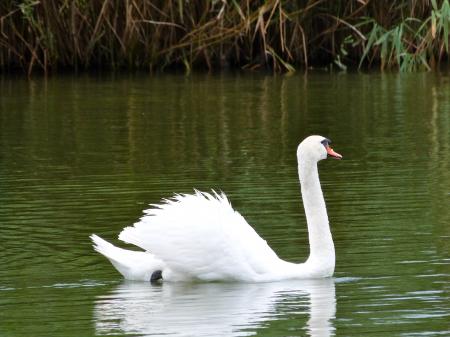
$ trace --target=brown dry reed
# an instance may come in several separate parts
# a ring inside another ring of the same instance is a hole
[[[21,69],[29,75],[36,70],[47,72],[65,68],[76,70],[84,69],[113,68],[163,70],[169,67],[182,67],[187,71],[199,67],[210,69],[234,68],[245,69],[270,69],[276,72],[291,72],[298,68],[307,69],[313,66],[334,66],[344,70],[348,67],[375,67],[405,71],[432,69],[449,55],[450,0],[413,0],[407,1],[373,0],[340,1],[336,0],[287,1],[275,0],[260,1],[240,0],[206,0],[202,1],[180,0],[1,0],[0,5],[0,70]]]

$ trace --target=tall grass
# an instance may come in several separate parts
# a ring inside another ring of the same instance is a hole
[[[208,0],[202,1],[172,0],[1,0],[0,5],[0,68],[4,70],[12,68],[22,69],[29,74],[37,68],[46,72],[64,68],[74,69],[105,68],[145,68],[151,70],[163,70],[168,67],[183,67],[188,71],[194,67],[217,68],[236,67],[246,69],[267,68],[282,72],[313,66],[334,64],[341,68],[349,66],[391,68],[407,71],[432,68],[449,55],[448,45],[450,18],[449,0],[415,0],[407,1],[369,0],[346,1],[330,0],[291,1],[271,0]]]
[[[448,45],[449,39],[450,11],[450,6],[448,0],[444,0],[439,7],[436,0],[431,0],[431,4],[430,15],[422,19],[411,16],[403,18],[388,27],[384,27],[378,22],[372,18],[368,18],[355,25],[360,29],[364,27],[366,32],[367,38],[360,41],[364,51],[360,57],[359,68],[366,60],[370,64],[374,59],[379,60],[381,68],[397,66],[401,71],[411,71],[419,68],[430,69],[435,67],[436,63],[449,54],[449,49]]]

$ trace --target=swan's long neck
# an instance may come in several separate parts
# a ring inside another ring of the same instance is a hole
[[[317,162],[305,160],[299,160],[299,176],[300,180],[302,197],[306,216],[309,236],[310,250],[310,256],[305,264],[314,269],[315,272],[327,274],[326,276],[331,276],[334,270],[335,262],[335,252],[324,199],[320,184],[318,171]]]

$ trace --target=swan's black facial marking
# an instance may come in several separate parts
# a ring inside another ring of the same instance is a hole
[[[162,280],[162,272],[161,270],[157,270],[153,272],[150,279],[150,282],[153,284],[157,283],[160,280]]]
[[[327,138],[326,138],[320,142],[326,147],[330,145],[329,144],[331,143],[331,140]]]

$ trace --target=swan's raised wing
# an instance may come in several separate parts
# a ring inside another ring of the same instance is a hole
[[[245,220],[238,212],[233,209],[225,195],[211,194],[196,191],[193,195],[189,194],[177,195],[145,211],[145,215],[134,226],[125,228],[119,235],[119,239],[138,246],[164,261],[168,268],[167,278],[178,279],[226,280],[235,280],[256,281],[262,276],[270,272],[271,268],[279,259],[273,251]]]

